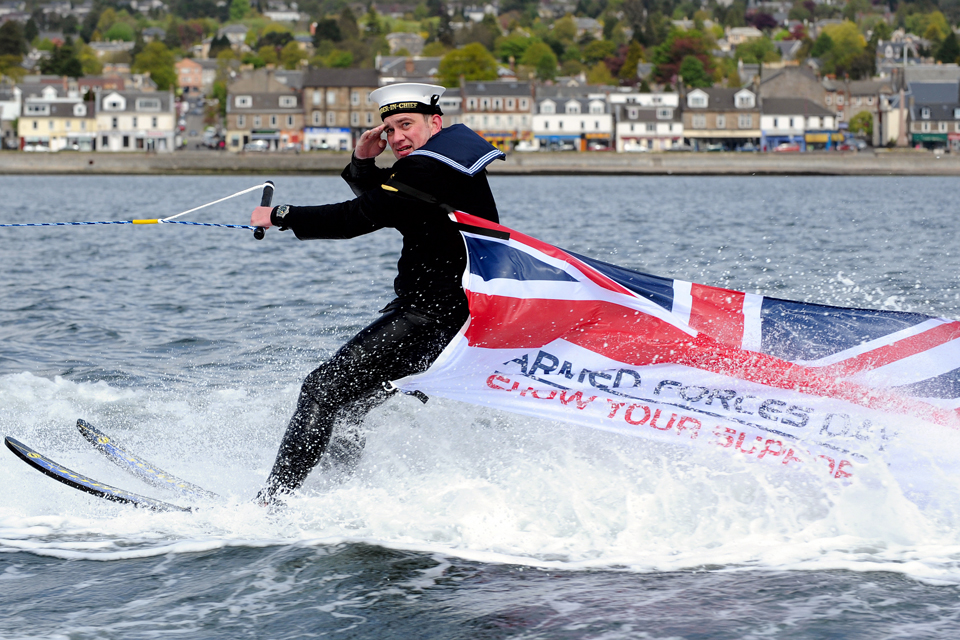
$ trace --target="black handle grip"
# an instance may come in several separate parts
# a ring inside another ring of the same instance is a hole
[[[266,207],[271,205],[275,187],[274,183],[268,180],[264,185],[262,193],[260,206]],[[263,239],[266,230],[262,227],[257,227],[254,231],[254,238],[258,240]]]

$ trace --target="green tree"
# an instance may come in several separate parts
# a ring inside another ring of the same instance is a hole
[[[630,42],[624,62],[620,69],[618,76],[621,81],[631,84],[635,84],[638,80],[637,73],[638,65],[643,59],[644,52],[642,46],[635,40]]]
[[[606,64],[605,65],[602,61],[597,63],[587,71],[587,81],[589,84],[602,85],[615,85],[617,83]]]
[[[553,25],[552,34],[555,39],[566,45],[573,43],[576,39],[577,27],[573,18],[569,13],[562,18],[558,19]]]
[[[516,61],[520,60],[526,51],[536,40],[521,33],[515,33],[510,35],[501,37],[496,39],[494,52],[496,57],[503,62],[508,62],[511,57]]]
[[[282,49],[280,53],[280,62],[285,69],[293,70],[300,66],[300,61],[307,57],[297,42],[293,41],[286,44]]]
[[[951,30],[938,49],[935,56],[937,61],[947,63],[956,63],[960,57],[960,45],[954,32]]]
[[[229,6],[229,19],[233,22],[238,22],[248,15],[251,9],[249,0],[231,0]]]
[[[32,17],[24,24],[23,33],[25,39],[27,43],[32,43],[35,38],[39,36],[39,29],[36,23]]]
[[[480,43],[471,43],[459,49],[452,51],[442,58],[438,70],[438,79],[443,86],[450,87],[458,86],[460,75],[469,81],[489,81],[497,79],[497,61]]]
[[[781,56],[779,50],[768,37],[764,36],[763,37],[749,40],[737,46],[735,58],[742,59],[745,64],[757,64],[765,62],[774,62],[780,60]]]
[[[0,78],[6,77],[11,79],[15,82],[20,82],[26,74],[26,70],[22,65],[22,57],[18,55],[0,54]]]
[[[547,44],[540,42],[536,42],[528,47],[520,60],[520,64],[534,68],[537,78],[541,80],[553,80],[556,76],[558,61],[552,49]]]
[[[77,57],[81,64],[82,71],[85,76],[96,76],[101,74],[103,69],[103,64],[95,51],[88,45],[80,43],[77,48]]]
[[[165,91],[176,87],[177,76],[174,65],[176,61],[173,54],[162,42],[154,41],[147,44],[144,49],[134,60],[131,66],[131,70],[136,73],[150,73],[150,77],[156,82],[159,90]]]
[[[583,50],[583,60],[588,65],[593,65],[606,58],[612,56],[616,53],[616,46],[611,42],[607,40],[594,40],[585,46]]]
[[[849,122],[849,130],[854,133],[864,135],[868,137],[872,137],[873,131],[873,116],[870,112],[862,111],[852,117]]]
[[[319,47],[322,41],[340,42],[343,38],[337,21],[332,19],[325,18],[318,21],[313,38],[314,46]]]
[[[349,6],[345,6],[341,12],[338,22],[338,26],[343,39],[346,40],[354,40],[359,38],[359,27],[355,16]]]
[[[688,55],[683,58],[679,68],[679,75],[682,79],[684,84],[689,87],[709,87],[713,84],[711,78],[707,73],[703,63],[699,58],[693,55]]]
[[[77,59],[74,45],[71,38],[67,37],[65,43],[61,46],[55,47],[50,57],[41,60],[40,65],[41,73],[78,78],[83,76],[83,71],[81,62]]]
[[[814,43],[810,53],[810,57],[817,58],[822,58],[831,52],[832,52],[834,45],[833,41],[829,34],[824,31],[818,37]]]
[[[280,60],[275,47],[267,45],[259,48],[256,55],[267,64],[276,65]]]
[[[680,29],[673,29],[663,43],[655,48],[651,60],[655,66],[653,73],[654,78],[660,83],[672,83],[674,78],[678,73],[683,60],[688,56],[693,56],[699,59],[703,66],[705,75],[711,78],[714,73],[715,63],[711,54],[712,40],[701,32],[694,30],[685,31]]]
[[[9,20],[0,26],[0,55],[17,56],[21,56],[27,53],[29,48],[28,43],[25,37],[23,28],[19,22],[14,20]]]
[[[129,25],[123,22],[117,21],[102,35],[107,42],[118,41],[130,42],[134,41],[136,35],[134,29]]]

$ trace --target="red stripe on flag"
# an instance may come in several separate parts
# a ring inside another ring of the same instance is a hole
[[[950,322],[921,333],[872,350],[846,360],[817,369],[825,374],[843,377],[849,376],[859,372],[875,369],[944,344],[960,337],[960,322]]]
[[[742,343],[744,327],[743,305],[745,294],[741,292],[702,285],[694,283],[691,287],[692,305],[689,324],[692,328],[705,333],[725,346],[740,347]]]

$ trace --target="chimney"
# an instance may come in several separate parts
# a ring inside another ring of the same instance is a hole
[[[412,76],[414,72],[415,68],[414,61],[412,57],[407,57],[405,60],[405,70],[408,76]]]

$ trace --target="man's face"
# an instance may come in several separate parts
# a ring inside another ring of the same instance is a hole
[[[404,113],[387,117],[384,121],[384,130],[389,144],[394,154],[397,159],[403,158],[424,145],[432,136],[440,131],[442,127],[442,118],[438,115],[427,115],[416,113]]]

